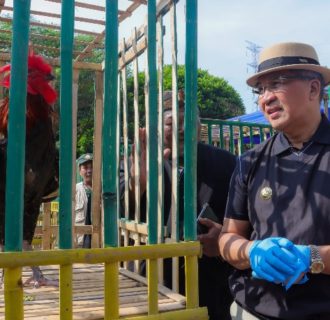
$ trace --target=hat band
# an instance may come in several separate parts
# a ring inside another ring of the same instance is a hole
[[[314,59],[305,57],[299,57],[295,56],[295,57],[286,56],[284,57],[279,57],[266,60],[258,65],[258,72],[261,72],[270,69],[274,68],[288,65],[307,64],[320,65],[318,61]]]

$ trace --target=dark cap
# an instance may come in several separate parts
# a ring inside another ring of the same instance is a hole
[[[85,154],[84,154],[80,156],[77,160],[77,164],[79,167],[83,164],[87,162],[92,162],[93,160],[93,155],[89,153]]]

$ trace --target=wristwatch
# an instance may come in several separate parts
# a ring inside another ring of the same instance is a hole
[[[320,273],[324,270],[325,266],[320,254],[319,250],[318,250],[317,246],[313,245],[310,245],[311,254],[311,258],[310,271],[312,274],[316,274]]]

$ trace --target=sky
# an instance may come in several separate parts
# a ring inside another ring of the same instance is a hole
[[[296,42],[303,42],[313,45],[318,53],[321,64],[330,66],[330,28],[330,1],[325,0],[212,0],[198,0],[198,67],[208,70],[210,74],[225,78],[240,95],[246,108],[246,112],[250,113],[257,110],[254,97],[245,82],[249,74],[253,73],[253,69],[247,65],[253,61],[251,53],[248,49],[248,41],[260,47],[266,47],[274,43],[291,41]],[[180,0],[177,7],[178,27],[178,63],[184,63],[184,44],[185,40],[184,9],[186,0]],[[128,19],[120,25],[120,36],[130,37],[133,25],[141,26],[146,19],[146,6],[141,6],[130,19]],[[165,45],[168,49],[165,53],[165,63],[171,63],[170,46],[170,30],[168,26],[164,41]],[[44,0],[31,0],[31,6],[41,11],[41,3],[60,8],[60,4],[53,4]],[[123,9],[133,2],[126,0],[119,0],[119,9]],[[79,0],[104,6],[105,0]],[[164,20],[165,26],[169,21],[169,14]],[[76,14],[83,14],[83,9],[76,10]],[[6,0],[7,4],[13,0]]]
[[[242,97],[247,113],[258,110],[251,91],[245,83],[246,79],[254,70],[247,65],[252,62],[252,57],[247,47],[247,40],[259,46],[264,47],[280,42],[304,42],[312,45],[318,53],[320,64],[330,66],[330,51],[329,30],[330,20],[329,16],[330,10],[330,1],[318,0],[311,1],[307,0],[233,0],[229,1],[211,0],[199,0],[199,48],[198,55],[199,67],[208,70],[211,74],[225,78],[238,92]]]

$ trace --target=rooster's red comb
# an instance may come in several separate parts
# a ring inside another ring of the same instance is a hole
[[[52,68],[40,55],[34,55],[32,51],[28,57],[28,75],[27,92],[34,95],[38,94],[42,95],[45,100],[48,104],[53,104],[57,98],[57,94],[55,90],[49,85],[49,81],[53,79],[52,72]],[[0,85],[9,88],[10,86],[10,75],[11,65],[9,64],[0,68],[0,74],[3,74],[3,78],[0,82]]]

